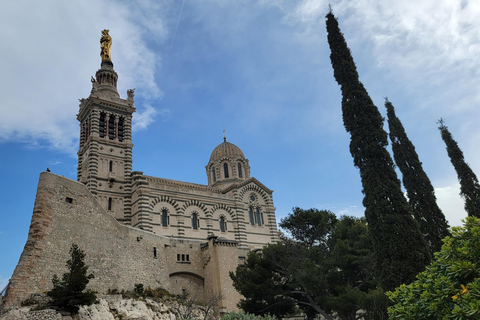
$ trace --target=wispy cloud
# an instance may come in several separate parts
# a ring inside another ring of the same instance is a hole
[[[159,116],[162,118],[162,121],[168,121],[171,114],[169,109],[162,109],[158,110],[154,108],[149,104],[145,103],[140,110],[136,110],[138,111],[134,114],[133,121],[133,130],[143,130],[147,128],[151,123],[155,121],[156,117]]]
[[[62,164],[62,161],[58,160],[51,160],[53,161],[49,161],[48,164],[52,166],[56,166],[57,165]]]

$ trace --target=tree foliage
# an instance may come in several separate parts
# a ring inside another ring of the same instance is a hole
[[[331,319],[330,313],[336,311],[342,319],[354,319],[358,309],[373,310],[372,299],[379,303],[383,298],[382,294],[378,295],[377,284],[371,271],[372,246],[364,218],[343,217],[338,220],[332,212],[312,209],[308,210],[293,208],[293,214],[281,221],[280,226],[295,235],[293,239],[283,238],[281,242],[268,245],[260,252],[249,252],[246,265],[238,267],[235,273],[230,273],[235,287],[245,298],[240,302],[240,306],[244,311],[256,314],[271,314],[279,317],[294,312],[299,307],[309,316],[320,314],[327,319]],[[300,232],[302,225],[310,225],[304,233]],[[314,236],[309,236],[312,230],[316,230]]]
[[[460,183],[460,195],[464,198],[465,204],[465,209],[469,216],[474,216],[480,218],[480,185],[476,175],[465,161],[463,153],[456,142],[453,138],[451,133],[445,125],[443,119],[440,119],[438,123],[442,138],[446,145],[447,152],[450,158],[451,162],[455,169]]]
[[[84,262],[85,254],[76,244],[73,243],[69,251],[71,258],[66,262],[67,270],[63,275],[61,281],[55,274],[52,280],[53,285],[53,289],[47,292],[47,295],[52,298],[51,304],[61,309],[72,312],[77,312],[80,305],[90,305],[96,300],[96,296],[94,292],[90,290],[85,290],[88,283],[95,276],[91,273],[87,275],[88,267]]]
[[[435,259],[428,268],[417,276],[417,280],[408,285],[402,285],[393,292],[387,293],[392,303],[388,310],[391,319],[423,319],[427,320],[448,319],[480,319],[480,219],[473,217],[467,217],[464,227],[453,227],[451,236],[446,238],[441,251],[435,254]]]
[[[328,39],[331,51],[331,60],[335,79],[341,87],[342,95],[342,109],[344,125],[347,131],[351,133],[350,151],[353,157],[355,166],[359,168],[363,189],[364,197],[363,204],[366,209],[365,214],[372,238],[376,261],[375,268],[384,289],[390,290],[401,284],[413,281],[417,273],[423,270],[429,261],[429,253],[417,223],[413,218],[408,204],[401,190],[400,182],[395,172],[393,162],[386,148],[388,142],[386,133],[383,129],[383,119],[364,87],[359,78],[356,67],[343,35],[338,26],[338,22],[331,11],[326,16]]]
[[[290,279],[284,276],[289,270],[291,264],[287,261],[298,262],[295,258],[298,252],[295,250],[293,242],[287,242],[285,246],[281,243],[267,245],[260,254],[252,251],[248,253],[246,264],[238,267],[235,273],[230,273],[234,286],[246,299],[241,299],[238,306],[244,311],[258,315],[269,314],[277,316],[281,316],[293,312],[296,305],[291,295]],[[295,256],[288,255],[295,254]]]
[[[291,234],[294,239],[309,246],[316,245],[326,246],[327,238],[330,234],[337,221],[335,214],[329,211],[320,210],[312,208],[312,209],[305,210],[298,207],[295,207],[292,214],[281,220],[280,226]]]
[[[422,234],[428,245],[431,255],[441,249],[442,243],[442,239],[449,235],[449,227],[444,215],[440,208],[438,207],[433,187],[430,180],[424,171],[414,146],[409,139],[401,122],[396,115],[394,107],[391,102],[386,99],[385,106],[387,110],[390,140],[392,144],[392,148],[395,162],[402,173],[403,179],[403,183],[407,192],[408,200],[415,218],[419,225]]]

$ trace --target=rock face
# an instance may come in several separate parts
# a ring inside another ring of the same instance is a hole
[[[106,296],[100,299],[97,304],[86,306],[81,306],[77,315],[72,316],[63,314],[54,310],[49,309],[36,311],[32,311],[32,307],[25,307],[12,309],[1,315],[0,320],[177,320],[181,319],[175,314],[179,312],[183,314],[187,311],[185,306],[181,306],[175,301],[169,301],[159,302],[149,299],[142,300],[124,299],[119,295],[113,296]],[[199,319],[203,319],[204,315],[200,309],[193,307],[191,318]]]

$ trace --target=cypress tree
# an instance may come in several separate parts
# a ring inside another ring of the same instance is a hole
[[[445,125],[443,118],[438,121],[442,138],[446,144],[446,148],[452,164],[456,170],[458,179],[460,183],[460,195],[464,198],[465,204],[465,209],[469,216],[474,216],[480,219],[480,184],[475,174],[470,167],[465,161],[463,153],[456,142],[453,138],[451,133]]]
[[[328,39],[331,51],[330,56],[336,80],[341,87],[342,93],[342,107],[344,126],[351,135],[350,150],[353,157],[355,166],[359,168],[364,194],[363,204],[365,208],[365,214],[373,243],[375,258],[376,271],[384,289],[391,290],[404,283],[410,283],[415,279],[415,275],[424,269],[429,262],[429,253],[426,247],[426,243],[421,234],[417,223],[413,218],[408,204],[401,190],[400,182],[395,172],[392,159],[386,148],[388,142],[387,134],[383,128],[383,119],[360,80],[352,56],[343,36],[338,27],[338,22],[331,11],[326,16]]]
[[[424,171],[414,146],[408,137],[401,122],[396,115],[394,107],[391,102],[386,99],[385,104],[387,111],[388,118],[389,132],[395,162],[402,173],[404,186],[407,192],[409,203],[415,218],[426,241],[431,254],[440,251],[443,243],[442,239],[449,235],[448,224],[443,213],[437,204],[434,189],[429,178]]]

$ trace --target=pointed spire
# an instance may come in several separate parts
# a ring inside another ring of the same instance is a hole
[[[224,138],[223,136],[224,142],[226,142],[226,140],[225,129],[223,129]]]

